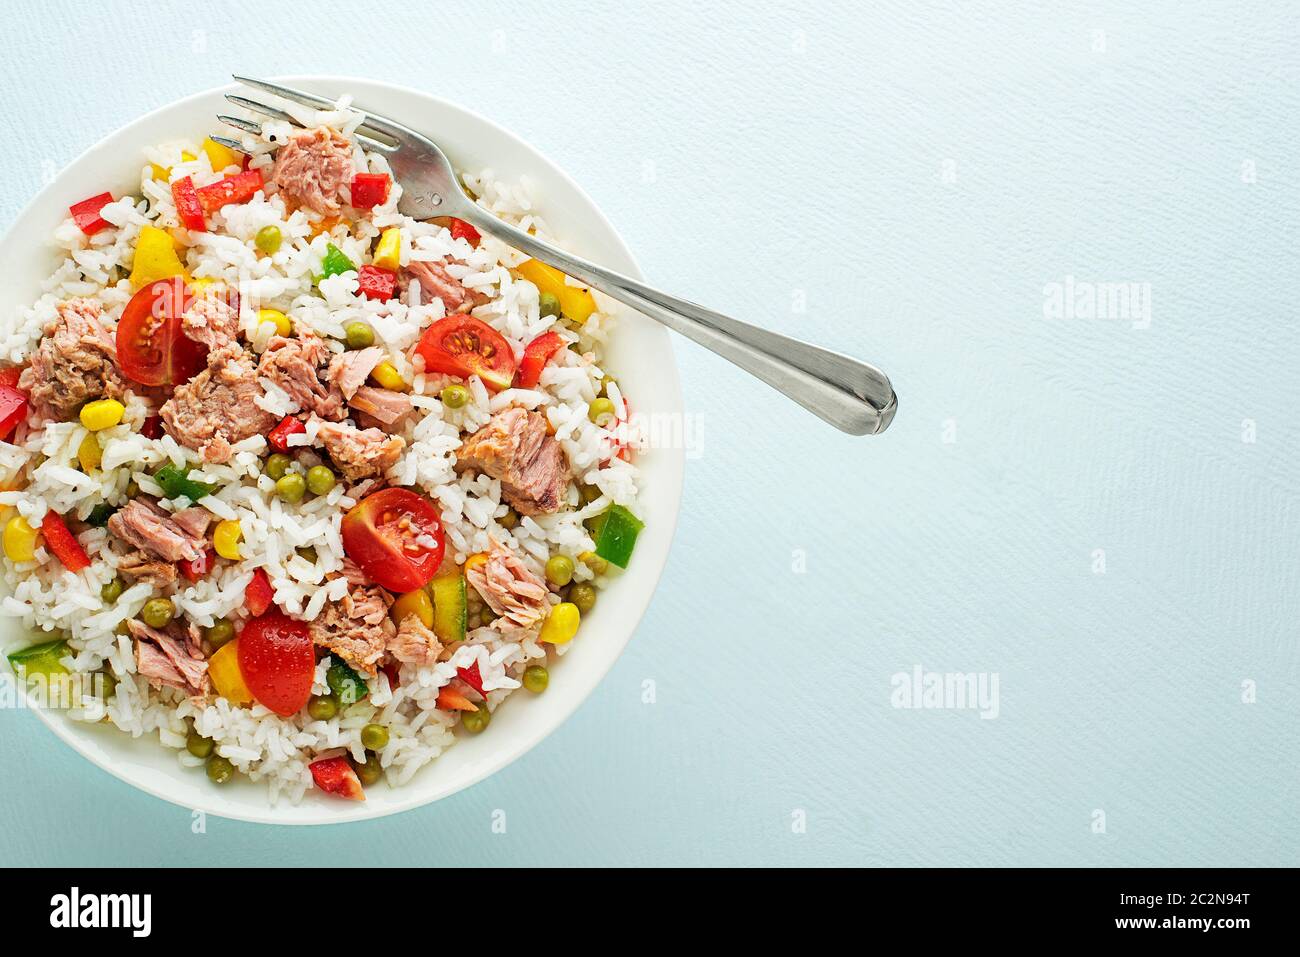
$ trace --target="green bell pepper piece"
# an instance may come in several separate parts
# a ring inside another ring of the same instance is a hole
[[[327,683],[338,699],[340,705],[346,707],[356,703],[368,695],[368,687],[358,674],[345,662],[334,657],[327,671]]]
[[[62,665],[60,659],[67,654],[67,641],[60,639],[55,639],[22,649],[7,656],[11,667],[20,677],[27,678],[33,675],[41,675],[47,678],[57,675],[66,675],[70,673],[66,667]]]
[[[449,560],[429,584],[434,604],[434,615],[433,630],[441,644],[448,645],[465,639],[467,624],[467,594],[465,577],[455,563]]]
[[[596,545],[595,551],[598,556],[622,568],[626,568],[640,531],[644,528],[644,524],[626,508],[617,504],[612,506],[593,523],[592,531]]]
[[[216,485],[194,481],[188,478],[189,470],[178,469],[174,464],[167,464],[157,471],[153,477],[162,489],[166,498],[171,499],[183,496],[194,502],[216,491]]]
[[[325,255],[322,260],[322,278],[338,275],[348,271],[355,271],[357,266],[335,245],[329,242]]]
[[[115,507],[106,503],[100,503],[93,507],[86,519],[87,524],[97,527],[105,527],[109,519],[117,510]]]

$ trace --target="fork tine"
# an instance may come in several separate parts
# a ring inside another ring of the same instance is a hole
[[[286,111],[234,94],[226,94],[225,98],[234,105],[271,118],[288,122],[298,127],[304,125]],[[396,149],[393,145],[359,133],[368,126],[364,122],[353,136],[368,150],[389,153]],[[217,118],[248,132],[260,134],[261,125],[251,123],[247,126],[239,125],[247,121],[230,122],[236,118],[221,116]]]
[[[261,124],[251,121],[227,115],[218,115],[217,119],[226,124],[247,133],[255,135],[260,135],[261,131]]]
[[[271,118],[291,123],[295,126],[302,127],[301,123],[286,111],[234,94],[226,94],[225,98],[234,105]]]
[[[211,139],[215,142],[241,153],[247,153],[248,151],[245,145],[235,140],[221,136],[212,136]]]
[[[333,109],[336,102],[322,96],[235,74],[232,74],[233,79],[245,85],[303,105],[316,108]],[[366,119],[358,129],[363,130],[368,126],[372,132],[396,139],[403,131],[399,126],[383,118],[371,114],[363,109],[356,108],[365,115]]]

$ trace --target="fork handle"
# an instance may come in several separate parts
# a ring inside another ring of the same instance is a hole
[[[836,352],[749,324],[649,287],[645,284],[557,248],[502,221],[476,205],[468,204],[456,214],[479,229],[624,303],[744,369],[840,430],[857,436],[883,432],[893,419],[898,400],[888,378],[876,367]]]

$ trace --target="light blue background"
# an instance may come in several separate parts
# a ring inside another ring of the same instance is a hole
[[[689,343],[677,344],[687,404],[701,419],[701,456],[690,461],[678,535],[658,598],[616,669],[571,721],[521,761],[467,792],[408,814],[340,829],[277,829],[210,819],[206,836],[191,836],[189,813],[139,793],[83,761],[25,712],[0,716],[0,857],[10,863],[262,865],[349,862],[356,864],[1297,864],[1300,513],[1296,510],[1297,378],[1297,8],[1279,3],[1094,5],[837,4],[813,12],[750,2],[623,4],[387,4],[152,3],[134,10],[47,1],[14,3],[3,38],[4,227],[53,170],[129,119],[179,96],[225,82],[228,73],[355,73],[427,89],[483,112],[535,143],[585,186],[624,235],[653,282],[728,311],[874,360],[894,378],[902,410],[884,437],[845,438]],[[998,673],[1001,716],[891,708],[890,677],[917,666]],[[1066,279],[1151,283],[1152,324],[1043,318],[1044,286]],[[491,833],[493,809],[507,811],[507,834]],[[644,680],[655,681],[657,703],[641,703]],[[1242,703],[1245,680],[1256,682],[1258,702]]]

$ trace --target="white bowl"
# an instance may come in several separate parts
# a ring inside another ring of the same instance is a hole
[[[541,741],[577,709],[622,653],[651,598],[668,555],[680,501],[684,456],[681,447],[648,450],[638,461],[642,471],[641,514],[646,523],[628,570],[612,583],[583,625],[569,652],[555,664],[549,689],[538,697],[520,691],[498,710],[487,733],[476,736],[458,735],[458,742],[402,787],[371,787],[364,802],[346,802],[309,790],[301,803],[270,805],[264,784],[240,778],[223,786],[212,785],[200,769],[184,769],[153,734],[137,740],[111,727],[70,721],[58,713],[35,710],[54,733],[100,767],[132,785],[175,804],[231,818],[277,824],[341,823],[404,811],[455,793],[499,770]],[[570,249],[638,278],[640,273],[626,245],[587,195],[556,166],[516,136],[467,109],[420,92],[373,81],[335,77],[287,77],[285,84],[332,96],[350,92],[358,105],[386,114],[430,136],[460,169],[477,170],[490,166],[503,181],[529,175],[551,229]],[[135,120],[89,149],[34,198],[0,243],[0,260],[6,263],[6,282],[0,285],[0,308],[12,309],[39,297],[39,284],[61,259],[48,238],[74,202],[111,188],[115,196],[137,191],[144,147],[180,139],[198,139],[221,128],[215,114],[230,111],[222,94],[236,90],[234,85],[194,95]],[[642,316],[624,310],[607,361],[640,412],[680,417],[683,400],[667,331]],[[0,621],[0,642],[10,651],[28,638],[19,621]]]

